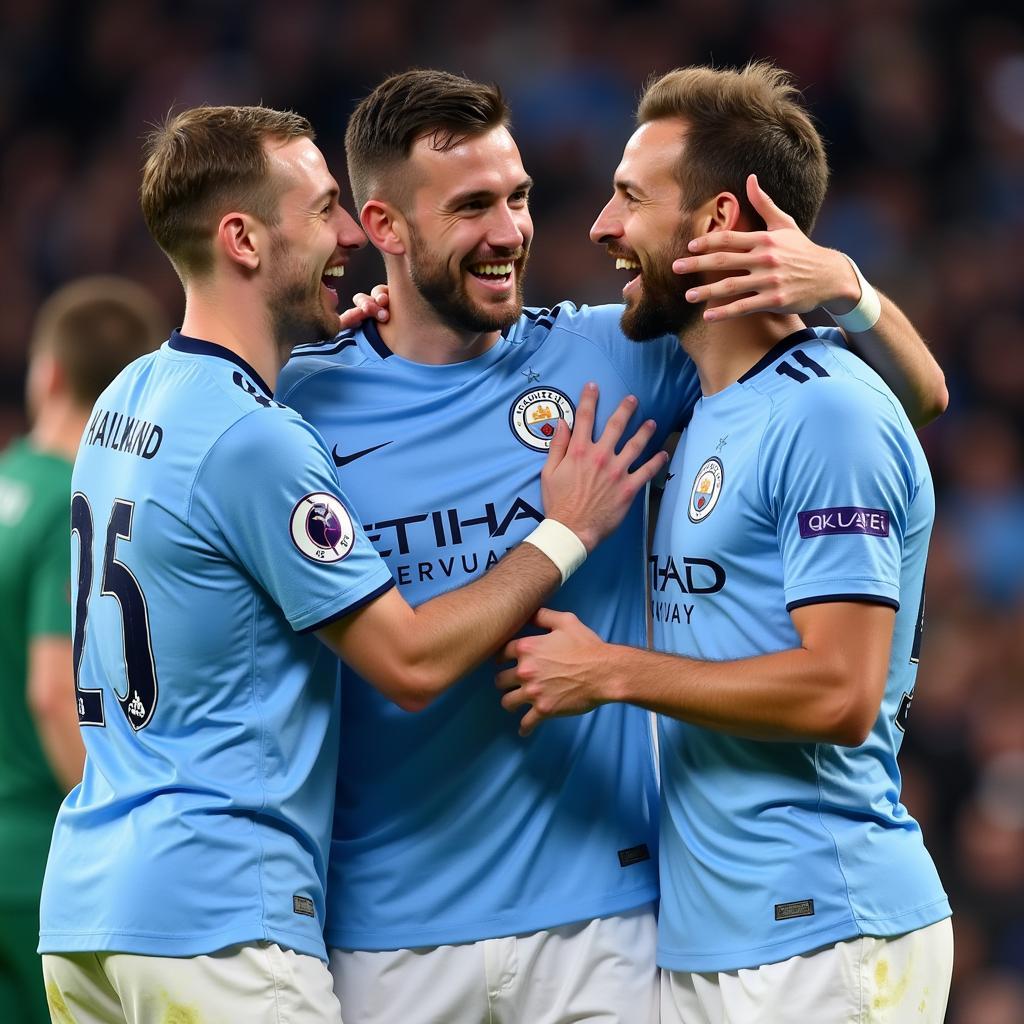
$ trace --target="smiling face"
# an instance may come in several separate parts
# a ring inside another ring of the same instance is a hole
[[[405,212],[409,232],[407,242],[408,273],[414,286],[444,322],[460,330],[477,333],[499,330],[515,322],[522,310],[524,276],[533,230],[527,198],[532,184],[523,166],[518,149],[507,128],[500,126],[480,135],[472,136],[441,152],[431,147],[431,135],[416,141],[408,160],[409,181],[415,182]]]
[[[618,268],[631,275],[622,292],[626,307],[621,324],[625,335],[640,342],[671,333],[680,334],[700,320],[701,308],[685,300],[686,289],[700,283],[696,275],[676,275],[671,268],[673,260],[687,254],[687,244],[695,235],[696,217],[684,209],[683,195],[675,171],[683,154],[685,123],[676,118],[646,122],[629,139],[614,178],[614,193],[589,232],[593,242],[604,245]]]
[[[367,243],[362,230],[339,202],[339,188],[318,148],[307,138],[267,146],[271,171],[281,183],[277,222],[270,230],[271,247],[268,256],[267,305],[277,343],[286,352],[295,344],[332,338],[338,331],[338,295],[336,289],[352,253]]]

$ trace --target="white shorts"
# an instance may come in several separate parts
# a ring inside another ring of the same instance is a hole
[[[346,1024],[557,1024],[595,1021],[604,1024],[658,1024],[658,973],[655,965],[656,921],[653,906],[646,906],[623,914],[513,937],[482,940],[474,943],[384,952],[330,950],[330,967]]]
[[[332,990],[331,977],[323,960],[261,942],[233,946],[209,955],[177,958],[120,953],[82,953],[44,954],[42,958],[47,997],[52,1020],[61,1024],[165,1024],[169,1021],[209,1024],[342,1024],[340,1008]]]
[[[694,973],[663,970],[661,984],[661,1019],[664,1024],[851,1024],[943,1024],[952,971],[953,943],[951,920],[947,920],[892,938],[858,937],[821,950],[762,967],[722,973]]]

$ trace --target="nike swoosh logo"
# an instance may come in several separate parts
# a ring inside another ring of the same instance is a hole
[[[394,442],[388,441],[348,455],[339,455],[336,444],[332,450],[332,456],[336,466],[340,468],[362,457],[378,450]]]

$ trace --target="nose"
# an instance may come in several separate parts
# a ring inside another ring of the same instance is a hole
[[[349,250],[357,250],[363,248],[367,243],[367,238],[361,227],[351,215],[342,206],[338,207],[340,213],[337,232],[337,241],[339,247]]]
[[[528,242],[532,234],[532,223],[529,213],[525,210],[514,210],[506,204],[500,203],[493,209],[488,226],[487,243],[491,248],[517,250]]]
[[[590,230],[590,240],[596,244],[603,245],[622,237],[623,232],[621,220],[616,209],[616,199],[614,195],[601,211]]]

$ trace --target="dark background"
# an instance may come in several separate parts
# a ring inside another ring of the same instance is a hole
[[[0,442],[23,429],[22,396],[26,342],[37,305],[56,285],[87,272],[121,272],[154,288],[173,319],[182,313],[179,283],[142,225],[136,198],[142,134],[174,105],[259,102],[296,109],[313,119],[329,162],[341,178],[343,125],[352,106],[386,74],[413,66],[435,66],[498,82],[509,96],[526,167],[537,182],[532,203],[537,230],[526,297],[530,303],[615,301],[623,281],[586,233],[607,195],[641,84],[649,74],[689,63],[739,64],[765,56],[793,72],[827,140],[834,181],[815,238],[854,255],[867,277],[898,300],[930,343],[948,375],[950,410],[922,433],[940,496],[930,563],[925,636],[919,683],[903,753],[906,801],[921,822],[955,908],[957,959],[950,1020],[959,1024],[1022,1024],[1024,1011],[1024,492],[1021,473],[1024,366],[1024,19],[1017,4],[912,0],[732,0],[629,3],[606,0],[520,0],[513,4],[371,0],[353,4],[323,0],[113,0],[86,2],[0,0]],[[381,263],[371,252],[345,278],[346,288],[365,287],[382,277]]]

